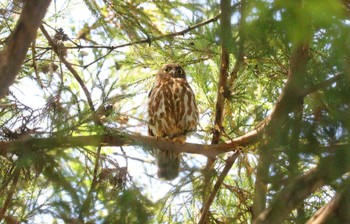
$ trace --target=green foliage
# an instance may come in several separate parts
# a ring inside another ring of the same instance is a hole
[[[35,41],[29,50],[21,71],[7,96],[0,103],[0,135],[3,143],[31,138],[58,137],[63,140],[69,136],[90,135],[104,132],[106,128],[114,128],[121,132],[147,133],[146,109],[147,95],[153,84],[154,76],[163,63],[177,61],[185,67],[187,78],[195,92],[200,114],[200,125],[190,141],[209,145],[214,130],[218,91],[225,95],[222,143],[241,136],[259,126],[272,112],[279,100],[291,71],[293,54],[300,44],[308,47],[307,67],[294,91],[309,90],[333,77],[342,75],[337,82],[320,86],[312,91],[288,112],[285,120],[271,128],[275,130],[275,136],[264,136],[258,141],[240,148],[243,152],[224,180],[210,209],[209,222],[214,223],[252,223],[257,179],[263,178],[266,189],[266,204],[271,205],[283,188],[317,165],[322,158],[334,155],[339,146],[348,145],[350,121],[349,114],[349,51],[350,47],[349,8],[343,1],[289,0],[267,1],[263,0],[231,1],[230,15],[231,27],[224,27],[218,18],[204,25],[197,25],[220,14],[220,1],[91,1],[54,1],[45,19],[44,27],[60,47],[62,53],[84,83],[78,81],[61,58],[55,54],[40,30]],[[154,160],[145,150],[133,147],[96,147],[43,149],[34,153],[28,145],[28,150],[11,149],[0,156],[0,220],[14,220],[25,223],[39,223],[43,220],[55,223],[197,223],[206,202],[204,195],[205,188],[212,189],[225,165],[226,154],[217,157],[208,186],[203,186],[205,157],[184,154],[180,177],[169,183],[156,179]],[[285,223],[305,223],[319,208],[328,203],[345,181],[346,174],[327,181],[326,185],[309,194],[299,207],[289,214]],[[5,49],[6,40],[14,28],[23,3],[16,0],[0,2],[0,50]],[[229,74],[226,86],[221,88],[218,83],[222,66],[222,40],[229,43]],[[349,163],[348,152],[339,153],[339,169]],[[262,158],[266,159],[266,176],[258,176]],[[230,32],[230,40],[222,39],[219,31]],[[96,116],[102,119],[104,127],[96,122]],[[113,105],[112,111],[104,110],[107,105]],[[59,39],[56,35],[62,33],[68,37]],[[176,33],[190,28],[181,35]]]

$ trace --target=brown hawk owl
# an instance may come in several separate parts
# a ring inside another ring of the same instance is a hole
[[[179,64],[175,63],[171,63],[163,65],[157,75],[155,84],[149,94],[148,107],[148,131],[151,136],[168,138],[177,141],[185,142],[186,132],[195,131],[198,123],[198,112],[195,100],[195,96],[190,86],[187,81],[185,72]],[[158,167],[158,177],[163,179],[170,180],[176,178],[179,172],[180,158],[180,154],[173,150],[156,150],[157,163]]]

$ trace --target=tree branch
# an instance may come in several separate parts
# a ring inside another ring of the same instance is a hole
[[[213,135],[211,143],[213,144],[217,144],[219,143],[222,130],[222,125],[224,113],[225,101],[225,96],[224,94],[227,87],[227,83],[229,64],[229,54],[228,49],[231,38],[230,9],[230,1],[221,0],[220,2],[221,14],[220,18],[221,22],[221,34],[220,32],[221,40],[221,47],[220,72],[218,84],[217,89],[217,97],[216,102]],[[204,175],[203,186],[203,194],[202,196],[203,204],[208,200],[208,196],[210,192],[212,187],[211,183],[213,167],[215,162],[215,157],[211,157],[207,159],[206,165],[203,171]],[[201,218],[203,220],[203,213]],[[205,219],[208,217],[204,217],[204,221]]]
[[[220,74],[218,84],[217,97],[215,111],[214,129],[213,131],[212,144],[216,144],[219,143],[221,132],[223,119],[225,102],[225,97],[224,93],[227,86],[227,79],[228,75],[229,63],[228,43],[231,38],[230,26],[230,12],[229,10],[230,6],[230,2],[226,1],[221,1],[221,12],[222,10],[221,19],[221,37],[222,41],[221,48],[221,55]]]
[[[305,92],[304,85],[305,83],[303,79],[306,73],[306,66],[308,61],[309,55],[309,48],[307,44],[302,44],[295,47],[291,57],[290,68],[287,81],[285,86],[270,116],[273,118],[269,123],[269,127],[267,131],[269,136],[277,138],[278,134],[281,134],[281,126],[285,123],[284,121],[296,105],[302,103],[302,101],[305,96]]]
[[[181,36],[195,29],[208,24],[217,21],[220,17],[220,13],[212,18],[209,19],[196,24],[180,31],[166,34],[158,36],[152,38],[148,38],[137,41],[132,42],[119,45],[115,46],[110,46],[98,45],[96,46],[92,45],[86,46],[82,45],[78,45],[74,47],[66,46],[68,47],[61,47],[64,49],[107,49],[111,51],[121,48],[135,45],[140,44],[150,44],[155,41],[168,38],[172,38],[177,36]],[[49,48],[44,48],[47,49],[51,49]]]
[[[64,57],[60,52],[60,50],[56,43],[53,41],[51,37],[48,33],[43,25],[42,26],[41,24],[40,29],[47,40],[49,44],[65,66],[72,74],[79,84],[83,91],[87,100],[89,106],[92,113],[95,113],[95,110],[94,105],[92,100],[91,95],[85,84],[83,80],[79,75],[78,73],[73,67]],[[97,119],[94,118],[94,122],[98,125],[102,125],[101,121]]]
[[[303,94],[305,89],[305,77],[307,73],[306,67],[309,57],[309,48],[308,44],[310,40],[309,32],[300,42],[294,43],[290,63],[290,67],[288,73],[288,78],[281,94],[270,116],[270,120],[264,123],[264,133],[266,137],[266,144],[263,144],[263,149],[259,151],[260,157],[257,173],[255,187],[253,207],[253,218],[257,224],[261,222],[258,221],[262,212],[264,213],[270,209],[280,209],[281,205],[277,204],[270,205],[269,209],[266,209],[266,193],[267,189],[266,187],[270,164],[272,164],[271,153],[265,152],[274,146],[280,146],[282,141],[290,130],[286,122],[290,119],[289,114],[302,105],[304,96]],[[279,213],[280,216],[276,215],[275,219],[279,218],[283,220],[285,213]],[[295,3],[301,8],[301,2],[299,1]],[[277,221],[267,223],[283,223],[278,221]]]
[[[310,87],[304,91],[302,95],[305,96],[306,96],[321,89],[324,89],[328,87],[342,79],[344,76],[344,74],[342,73],[338,73],[333,76],[333,77],[326,80],[320,83],[313,85],[315,86]]]
[[[349,223],[350,221],[349,208],[350,198],[350,179],[348,178],[345,182],[342,187],[337,193],[333,199],[327,204],[321,208],[310,218],[306,224],[318,224],[327,223],[329,222],[331,218],[335,218],[334,223]]]
[[[89,107],[93,115],[92,119],[97,126],[103,127],[103,124],[99,118],[95,114],[96,111],[92,100],[91,95],[85,84],[83,80],[78,73],[73,67],[65,58],[60,52],[60,47],[56,44],[48,33],[43,25],[41,25],[40,28],[43,34],[54,51],[61,61],[67,68],[72,74],[79,84],[83,91],[87,100]],[[101,145],[99,145],[97,151],[95,159],[94,167],[93,172],[93,176],[90,188],[85,200],[83,203],[79,216],[79,219],[82,220],[85,215],[88,211],[93,197],[93,191],[95,190],[97,183],[97,177],[99,169],[101,149]]]
[[[7,141],[0,142],[0,155],[4,156],[8,153],[17,153],[21,154],[26,153],[30,153],[35,151],[44,149],[48,150],[58,148],[69,148],[89,146],[140,146],[150,150],[154,148],[158,148],[164,150],[175,149],[181,152],[205,155],[208,157],[214,157],[219,154],[231,151],[235,151],[240,143],[247,144],[247,141],[241,141],[241,139],[234,140],[229,144],[204,145],[191,143],[185,143],[183,144],[165,139],[148,136],[144,136],[133,133],[122,133],[110,129],[108,134],[84,136],[57,137],[41,138],[29,138],[27,137],[13,141]]]
[[[18,184],[19,176],[20,178],[20,173],[21,169],[18,167],[16,167],[14,171],[13,176],[12,182],[7,195],[6,200],[5,200],[3,205],[1,209],[0,210],[0,220],[1,222],[4,218],[5,220],[5,215],[7,211],[8,208],[13,200],[13,195]]]
[[[46,11],[51,1],[49,0],[26,0],[18,22],[14,31],[10,36],[8,40],[7,45],[4,51],[0,53],[0,99],[4,97],[8,93],[8,88],[12,85],[21,66],[25,58],[29,47],[31,43],[34,39],[36,35],[37,30],[41,23],[46,13]]]
[[[289,183],[274,199],[270,207],[260,214],[257,219],[253,222],[254,224],[273,223],[283,223],[284,218],[294,209],[307,197],[313,192],[319,188],[342,176],[342,175],[350,170],[350,164],[345,162],[344,164],[339,162],[341,159],[348,158],[349,155],[347,147],[343,147],[342,150],[338,150],[336,154],[327,157],[322,159],[319,164],[316,168],[312,169],[307,173],[296,178]]]
[[[229,85],[232,86],[237,78],[239,70],[240,70],[244,62],[244,47],[246,36],[246,18],[247,14],[246,10],[247,2],[246,0],[242,0],[240,3],[241,7],[240,10],[240,14],[241,16],[240,21],[238,25],[239,38],[238,43],[238,52],[237,52],[235,64],[230,74]]]
[[[224,168],[222,172],[218,178],[217,182],[215,183],[214,187],[203,208],[201,212],[201,217],[199,222],[197,223],[199,224],[203,224],[207,223],[207,220],[209,209],[221,186],[225,178],[236,160],[240,154],[241,152],[238,150],[227,158],[225,167]]]

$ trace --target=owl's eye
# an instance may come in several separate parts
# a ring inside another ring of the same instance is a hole
[[[171,69],[168,67],[167,66],[164,70],[165,72],[169,72]]]
[[[183,74],[183,70],[179,68],[176,70],[176,72],[178,75],[182,75]]]

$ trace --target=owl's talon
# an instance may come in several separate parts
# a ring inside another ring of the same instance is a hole
[[[176,137],[171,140],[174,142],[180,142],[178,143],[184,144],[185,142],[185,138],[183,137]]]

